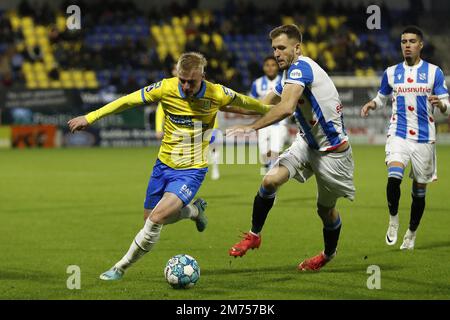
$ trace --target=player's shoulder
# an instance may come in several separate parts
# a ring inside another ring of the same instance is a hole
[[[253,84],[257,84],[261,82],[262,82],[265,77],[266,76],[262,76],[257,78],[251,83]]]
[[[428,69],[431,70],[441,71],[442,73],[442,69],[437,65],[432,63],[425,60],[422,60],[424,65],[428,65]]]
[[[205,80],[206,86],[206,95],[210,97],[211,98],[221,99],[224,95],[227,95],[233,97],[235,96],[235,92],[231,89],[219,83],[213,83],[209,81]]]

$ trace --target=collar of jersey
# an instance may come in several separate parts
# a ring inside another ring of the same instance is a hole
[[[420,59],[419,63],[417,65],[411,66],[407,65],[405,61],[404,60],[403,65],[404,69],[411,68],[415,68],[413,69],[421,67],[423,63],[423,59]]]
[[[206,91],[206,85],[205,81],[202,80],[202,82],[201,87],[199,91],[194,97],[197,98],[203,98]],[[182,98],[186,98],[186,96],[183,91],[180,83],[178,83],[178,85],[179,93]]]

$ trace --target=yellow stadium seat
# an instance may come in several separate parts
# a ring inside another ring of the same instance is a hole
[[[23,28],[34,28],[34,23],[32,18],[28,16],[21,18],[21,24]]]
[[[50,87],[53,88],[57,88],[55,89],[62,88],[62,86],[61,82],[56,80],[52,80],[51,82],[50,80]]]
[[[310,41],[306,43],[306,47],[309,55],[313,60],[317,59],[318,53],[318,48],[315,42]]]
[[[179,26],[181,26],[182,22],[180,17],[176,17],[176,16],[172,18],[172,24],[174,27]]]
[[[295,24],[295,22],[292,16],[283,16],[282,19],[282,24],[284,25],[291,24]]]
[[[27,81],[26,83],[26,87],[29,89],[36,89],[38,87],[37,82],[33,81]]]
[[[364,77],[364,70],[357,68],[355,71],[355,76],[360,77]]]
[[[323,54],[325,59],[325,62],[329,70],[333,71],[336,67],[336,63],[334,58],[332,54],[329,50],[325,50]]]
[[[80,81],[76,80],[78,81],[74,81],[74,87],[79,89],[87,87],[86,86],[86,84],[84,80],[82,79],[78,80]]]
[[[18,31],[21,26],[21,19],[14,15],[10,17],[10,21],[13,31]]]
[[[66,89],[69,89],[74,87],[73,82],[70,80],[64,80],[66,81],[61,81],[62,87]]]
[[[195,25],[198,26],[202,23],[202,18],[199,13],[198,13],[194,11],[191,16],[191,18]]]
[[[37,82],[38,88],[46,89],[50,87],[50,84],[48,80],[40,80]]]
[[[187,26],[188,25],[190,20],[189,16],[186,15],[182,17],[181,20],[183,26]]]
[[[83,72],[79,70],[74,70],[71,72],[72,78],[75,81],[83,81]]]
[[[326,42],[323,41],[319,43],[318,42],[317,47],[319,52],[323,52],[325,49],[326,51],[326,49],[328,45]]]
[[[325,33],[327,31],[328,23],[327,18],[324,16],[319,15],[316,20],[317,22],[317,24],[321,33]]]
[[[66,18],[64,16],[58,15],[56,19],[56,27],[59,32],[64,32],[66,28]]]
[[[35,71],[38,72],[42,71],[46,68],[44,68],[44,64],[40,62],[35,62],[33,65]]]
[[[218,51],[221,51],[223,48],[223,43],[224,43],[223,39],[221,35],[217,33],[213,33],[212,37],[212,41],[213,41],[215,46]]]
[[[31,71],[33,68],[32,64],[29,62],[25,62],[22,64],[22,68],[24,72],[27,71]]]
[[[38,81],[39,82],[44,81],[48,81],[48,76],[46,72],[44,71],[45,72],[36,73],[36,78]]]
[[[210,36],[208,34],[204,33],[201,34],[201,39],[203,44],[208,44],[210,40]]]
[[[167,24],[164,24],[162,28],[162,32],[164,36],[168,36],[173,34],[173,31],[171,26]]]
[[[360,50],[356,52],[355,57],[358,60],[362,60],[366,57],[366,53],[363,51]]]
[[[341,21],[340,21],[339,17],[335,16],[330,16],[328,19],[328,23],[333,30],[337,30],[340,26],[341,25]]]
[[[308,29],[308,30],[310,34],[313,38],[316,38],[319,32],[319,27],[316,25],[311,25]]]
[[[98,84],[98,82],[96,81],[87,81],[86,83],[86,87],[90,89],[95,89],[99,87]]]
[[[157,25],[152,25],[150,28],[151,33],[155,39],[157,39],[161,37],[161,32],[162,34],[161,28]]]
[[[97,78],[95,72],[93,71],[84,71],[84,77],[86,81],[96,81]]]
[[[366,76],[376,76],[376,73],[374,69],[370,67],[366,70]]]
[[[71,75],[69,71],[60,71],[60,77],[61,81],[71,81]]]

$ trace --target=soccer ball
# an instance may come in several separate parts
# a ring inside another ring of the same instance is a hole
[[[173,288],[181,289],[182,288],[189,288],[195,285],[198,280],[200,276],[200,268],[197,262],[193,257],[186,254],[180,254],[173,257],[168,261],[164,270],[164,274],[167,281]]]

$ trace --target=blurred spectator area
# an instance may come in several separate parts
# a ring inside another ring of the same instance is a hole
[[[52,7],[47,3],[22,0],[17,7],[0,12],[0,76],[4,87],[24,85],[28,88],[74,88],[97,89],[110,87],[117,91],[126,92],[132,91],[171,74],[171,69],[181,53],[185,51],[200,51],[208,58],[207,77],[211,81],[223,83],[239,91],[247,91],[252,81],[262,74],[261,66],[263,58],[272,53],[268,33],[276,25],[296,23],[303,32],[303,53],[315,60],[332,75],[355,75],[361,77],[379,75],[386,67],[400,60],[398,25],[404,23],[404,17],[412,13],[407,10],[388,10],[382,2],[382,30],[370,30],[366,29],[366,6],[361,3],[321,0],[319,5],[311,1],[281,1],[275,9],[267,10],[262,6],[258,7],[256,1],[223,1],[220,7],[213,9],[199,9],[198,1],[170,2],[144,10],[132,1],[107,0],[103,1],[64,1]],[[71,4],[80,5],[82,15],[81,30],[67,30],[65,9]],[[433,57],[433,45],[428,41],[428,57]]]

